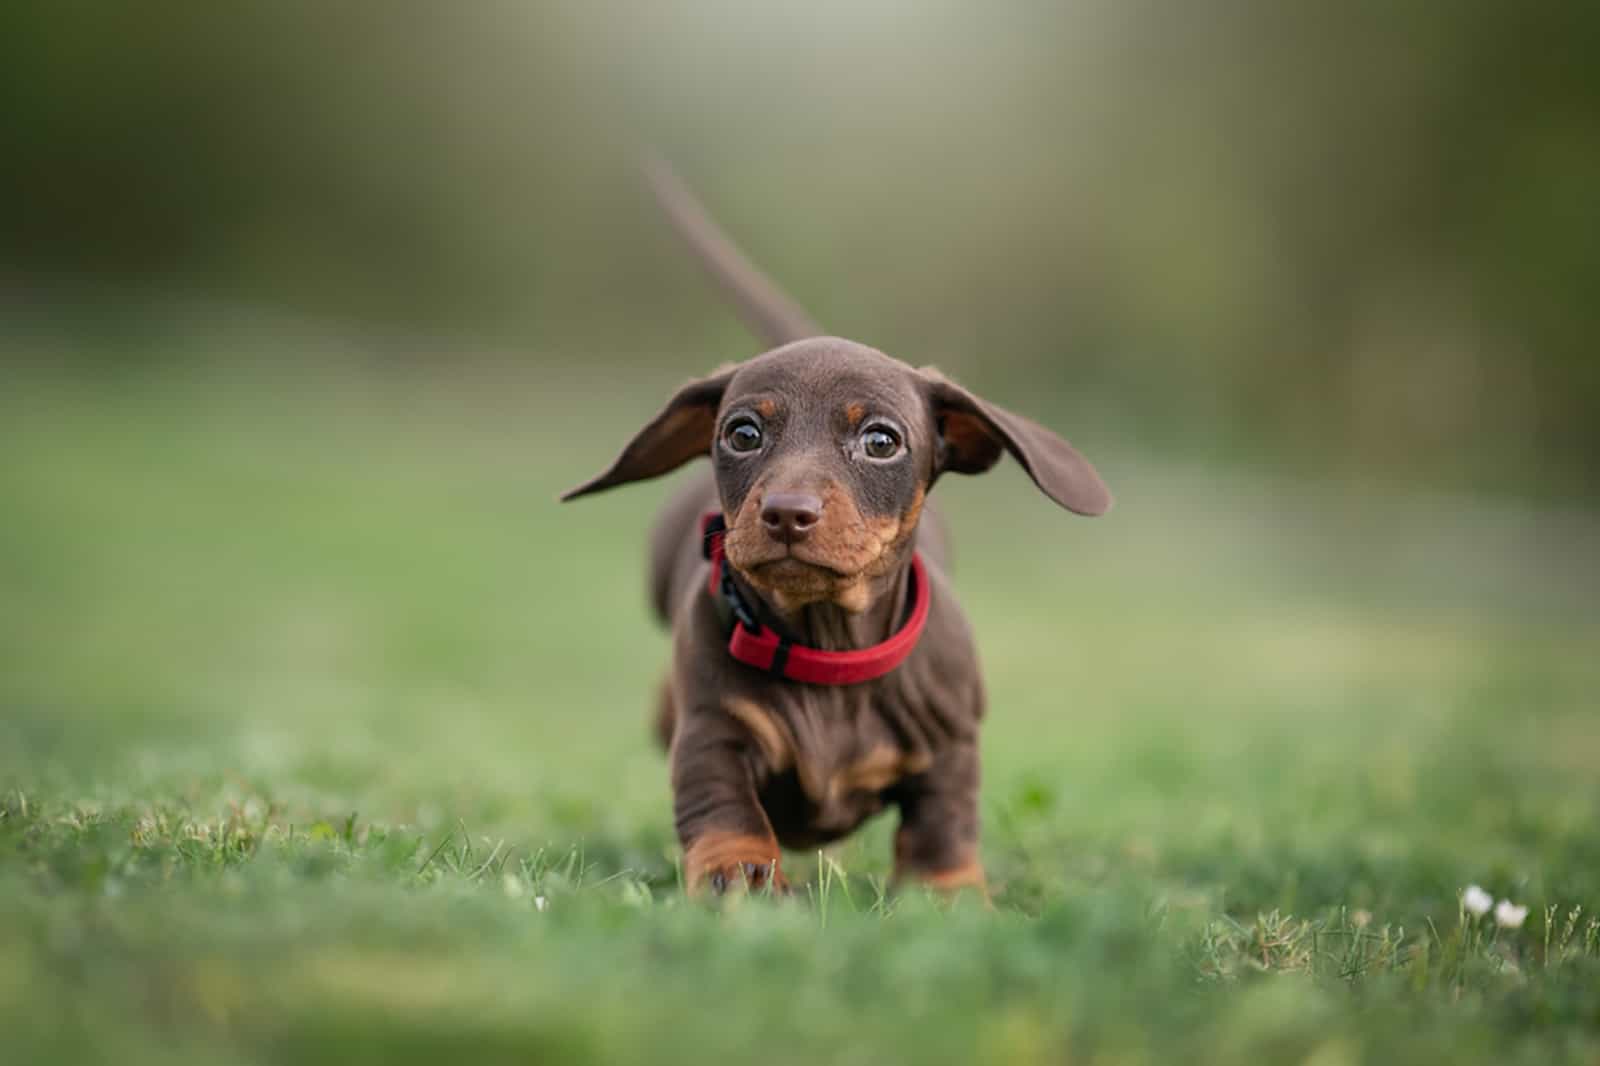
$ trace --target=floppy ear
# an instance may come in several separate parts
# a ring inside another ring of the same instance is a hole
[[[1063,507],[1080,515],[1095,516],[1105,513],[1112,506],[1112,496],[1089,461],[1053,432],[1026,418],[985,401],[929,368],[921,371],[929,385],[931,401],[943,444],[940,470],[969,474],[981,473],[994,466],[1004,450],[1012,455],[1044,494]]]
[[[736,368],[727,367],[708,377],[692,381],[680,388],[662,410],[632,438],[608,469],[594,478],[564,493],[559,499],[565,501],[627,483],[653,478],[669,472],[696,457],[709,453],[714,432],[717,412],[724,392]]]

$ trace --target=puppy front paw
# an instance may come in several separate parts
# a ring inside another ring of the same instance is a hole
[[[709,891],[718,895],[738,891],[788,893],[789,885],[780,868],[779,850],[775,841],[747,834],[709,832],[693,840],[685,850],[685,878],[688,891],[693,896]]]
[[[789,886],[776,860],[764,863],[746,861],[713,869],[702,878],[703,886],[714,894],[721,895],[731,891],[745,890],[751,892],[771,891],[778,894],[788,894]]]
[[[893,880],[896,887],[915,885],[933,889],[948,897],[954,897],[969,891],[975,893],[986,907],[993,906],[984,872],[980,864],[974,860],[957,866],[940,869],[897,868]]]

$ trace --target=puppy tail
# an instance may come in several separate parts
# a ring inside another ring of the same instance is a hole
[[[730,296],[746,326],[765,342],[774,347],[823,333],[810,317],[747,258],[710,216],[702,204],[662,158],[652,155],[643,162],[644,177],[672,226],[719,286]]]

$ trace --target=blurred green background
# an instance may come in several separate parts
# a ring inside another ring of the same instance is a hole
[[[1452,3],[1090,2],[992,6],[886,1],[753,6],[730,1],[688,4],[8,5],[0,24],[0,292],[18,310],[92,302],[116,322],[193,301],[398,330],[395,358],[451,358],[454,352],[416,336],[464,338],[518,352],[529,363],[601,360],[689,369],[753,351],[683,261],[636,185],[631,162],[643,144],[666,152],[754,253],[829,328],[917,362],[938,362],[986,387],[1014,383],[1037,399],[1182,454],[1562,496],[1592,491],[1600,436],[1595,280],[1600,274],[1600,80],[1593,73],[1600,21],[1593,4]]]
[[[635,1061],[975,1062],[1593,1062],[1600,1053],[1600,657],[1599,366],[1600,188],[1600,8],[1584,4],[1149,2],[1001,5],[831,1],[798,8],[734,4],[9,4],[0,10],[0,1062]],[[758,351],[671,238],[633,173],[642,146],[667,154],[751,253],[830,329],[951,375],[1061,430],[1099,464],[1119,502],[1104,520],[1074,520],[1043,501],[1013,465],[938,486],[956,537],[955,580],[987,666],[983,845],[996,911],[884,896],[892,818],[823,855],[789,855],[798,901],[702,909],[680,896],[665,767],[646,726],[667,643],[644,606],[644,531],[670,480],[559,508],[553,495],[595,471],[683,378]],[[1520,929],[1464,915],[1458,893],[1470,882],[1531,909]]]

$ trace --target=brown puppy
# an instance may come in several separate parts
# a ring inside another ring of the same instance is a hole
[[[652,590],[657,610],[674,628],[674,654],[657,721],[670,753],[676,820],[690,891],[745,885],[785,888],[779,848],[808,848],[842,837],[889,804],[899,807],[894,876],[950,889],[985,886],[978,854],[978,731],[985,695],[970,631],[942,571],[945,553],[935,526],[924,522],[926,496],[942,473],[983,473],[1008,451],[1049,499],[1078,514],[1099,515],[1112,498],[1089,462],[1049,430],[981,399],[929,369],[917,369],[851,341],[823,336],[728,243],[671,173],[657,166],[651,179],[668,214],[774,350],[682,387],[604,473],[564,495],[564,500],[662,474],[709,454],[714,476],[694,479],[667,503],[652,539]],[[706,533],[702,514],[721,518]]]

